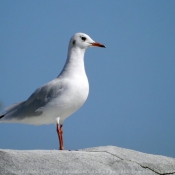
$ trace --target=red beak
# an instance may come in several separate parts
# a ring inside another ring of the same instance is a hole
[[[103,44],[96,42],[92,43],[91,42],[92,46],[94,46],[106,48]]]

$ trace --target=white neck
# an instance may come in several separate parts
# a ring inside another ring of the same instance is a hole
[[[81,49],[77,47],[73,47],[68,50],[68,52],[67,59],[62,71],[61,72],[59,76],[59,77],[62,76],[67,76],[86,75],[85,71],[84,62],[84,57],[85,49]]]

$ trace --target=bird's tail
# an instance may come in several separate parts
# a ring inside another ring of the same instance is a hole
[[[4,117],[5,114],[1,114],[3,115],[0,115],[0,119]]]
[[[0,120],[6,116],[6,114],[8,114],[17,109],[20,105],[24,103],[26,101],[21,101],[23,102],[16,103],[10,106],[5,109],[5,110],[6,111],[1,114],[0,115]]]

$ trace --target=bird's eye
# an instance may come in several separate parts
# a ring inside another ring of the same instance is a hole
[[[84,42],[86,39],[86,37],[81,37],[81,38]]]

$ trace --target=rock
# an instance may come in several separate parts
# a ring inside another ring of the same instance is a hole
[[[58,175],[62,174],[71,175],[78,175],[89,174],[96,175],[94,174],[105,175],[113,174],[116,175],[120,174],[129,175],[155,175],[160,174],[164,175],[169,174],[175,174],[175,159],[163,156],[147,154],[127,149],[110,146],[105,146],[103,147],[99,147],[83,149],[83,150],[74,151],[44,150],[27,150],[23,151],[15,150],[6,150],[0,149],[0,175],[38,175]]]

